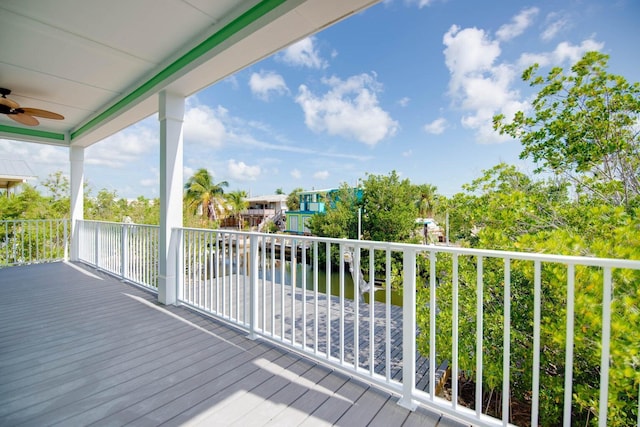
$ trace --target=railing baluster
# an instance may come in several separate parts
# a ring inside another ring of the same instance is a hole
[[[306,316],[307,312],[306,307],[306,288],[307,284],[306,277],[306,241],[302,239],[301,244],[301,277],[302,281],[301,288],[301,301],[302,305],[301,310],[301,317],[302,345],[303,349],[306,349],[307,342],[306,337],[306,329],[307,325]]]
[[[221,260],[220,251],[220,247],[219,243],[220,239],[220,233],[214,231],[215,245],[215,272],[215,305],[215,311],[218,315],[220,312],[220,279],[221,271],[220,258]]]
[[[257,273],[258,269],[259,256],[258,251],[258,238],[256,235],[252,235],[249,242],[250,258],[250,265],[249,270],[251,274],[250,286],[249,305],[250,314],[249,321],[249,339],[257,339],[256,333],[258,318],[258,290],[259,278]],[[245,259],[246,257],[246,239],[245,241]]]
[[[355,370],[357,370],[359,366],[359,351],[360,353],[359,344],[360,339],[359,336],[359,322],[360,316],[359,309],[362,296],[360,285],[360,281],[362,273],[360,266],[360,247],[356,244],[354,247],[354,266],[355,274],[354,278],[353,297],[353,322],[352,320],[354,334],[353,339],[353,365]]]
[[[609,385],[610,347],[611,321],[612,280],[612,271],[610,267],[605,267],[603,273],[603,292],[602,315],[602,329],[600,373],[600,397],[598,419],[599,427],[606,427],[607,423],[608,385]]]
[[[271,261],[271,315],[271,335],[275,337],[275,327],[276,305],[275,299],[276,291],[275,283],[276,279],[276,265],[275,244],[276,238],[272,237],[270,242],[271,246],[270,253],[271,257],[270,261]]]
[[[458,254],[454,252],[452,259],[452,367],[451,373],[452,395],[451,399],[453,411],[455,409],[456,411],[459,391],[458,392],[459,352],[459,333],[458,329],[459,325],[459,294],[458,260]]]
[[[318,350],[319,345],[318,340],[319,318],[318,312],[319,308],[318,293],[319,280],[318,261],[318,242],[314,240],[313,245],[313,289],[314,311],[314,353],[318,354]]]
[[[332,307],[332,294],[331,271],[331,242],[325,242],[326,258],[325,262],[326,278],[325,288],[326,306],[326,324],[325,328],[326,356],[328,360],[331,356],[331,333],[332,329],[331,325],[332,321],[331,311]]]
[[[280,336],[281,340],[285,340],[285,277],[286,255],[285,247],[286,243],[286,238],[282,236],[280,247],[280,268],[281,272],[280,277],[280,318],[281,334]]]
[[[120,247],[121,253],[120,255],[121,259],[120,274],[123,278],[127,278],[127,274],[126,267],[128,265],[127,248],[126,241],[128,237],[128,228],[127,224],[122,226],[121,239]]]
[[[341,243],[339,246],[340,253],[339,254],[340,263],[339,276],[339,284],[340,288],[339,293],[340,312],[339,347],[339,355],[340,363],[344,365],[344,334],[345,326],[344,322],[345,312],[345,282],[344,269],[342,267],[344,260],[344,245]]]
[[[476,300],[476,372],[475,407],[476,417],[479,419],[482,413],[482,400],[483,364],[483,279],[483,259],[482,255],[478,255],[477,260],[477,283],[476,287],[477,291]]]
[[[391,289],[392,285],[391,278],[391,250],[387,248],[386,253],[385,268],[386,272],[385,283],[385,346],[385,378],[388,383],[391,378]]]
[[[436,302],[436,254],[434,251],[430,251],[429,255],[430,279],[429,290],[430,294],[429,301],[429,312],[430,316],[429,327],[430,331],[429,358],[429,397],[432,402],[435,398],[435,394],[436,348],[436,311],[437,307]]]
[[[374,260],[375,256],[375,251],[371,246],[369,249],[369,355],[368,359],[369,367],[369,375],[373,376],[374,372],[375,358],[375,351],[374,347],[375,341],[375,270]]]
[[[222,316],[226,318],[226,296],[227,270],[227,260],[228,246],[226,233],[221,233],[222,243],[222,282],[221,287],[222,293],[221,297],[222,305]]]
[[[234,241],[235,246],[234,250],[235,258],[235,265],[234,269],[235,273],[235,284],[234,288],[235,294],[235,301],[234,299],[235,307],[234,321],[239,322],[240,320],[240,274],[241,270],[240,257],[240,248],[239,244],[240,240],[236,234]]]
[[[571,426],[572,387],[573,377],[574,326],[574,308],[575,266],[569,263],[567,271],[567,303],[566,326],[565,370],[564,399],[563,425],[567,427]]]
[[[537,260],[534,263],[534,313],[533,336],[533,350],[532,383],[532,401],[531,424],[533,427],[538,425],[540,381],[540,347],[541,313],[541,262]]]
[[[262,236],[260,239],[261,257],[259,269],[262,273],[262,302],[261,306],[262,318],[262,324],[261,329],[263,332],[267,332],[266,319],[267,304],[266,301],[267,296],[266,292],[267,284],[266,272],[267,274],[266,249],[266,236]]]
[[[503,321],[504,325],[503,332],[503,375],[502,398],[502,416],[503,426],[509,425],[510,391],[510,334],[511,324],[510,320],[511,304],[511,292],[510,288],[511,280],[511,263],[509,258],[504,258],[504,291],[503,300],[504,308]]]

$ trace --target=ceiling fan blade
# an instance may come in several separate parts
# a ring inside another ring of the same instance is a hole
[[[24,113],[20,113],[16,114],[8,114],[8,117],[15,121],[28,126],[35,126],[39,124],[39,121],[34,117]]]
[[[4,97],[0,97],[0,104],[3,105],[4,105],[12,109],[14,109],[19,108],[19,104],[16,102],[3,96]]]
[[[60,114],[45,110],[34,108],[21,108],[25,114],[32,116],[40,117],[49,119],[62,120],[65,118],[61,115]]]

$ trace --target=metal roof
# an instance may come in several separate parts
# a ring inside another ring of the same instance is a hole
[[[0,159],[0,189],[9,189],[21,183],[26,182],[27,179],[34,178],[36,177],[26,161],[22,160]]]

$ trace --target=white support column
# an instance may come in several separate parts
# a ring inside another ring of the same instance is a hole
[[[183,223],[182,210],[183,184],[183,134],[182,129],[185,105],[185,97],[163,91],[159,95],[160,147],[160,201],[161,205],[160,220],[158,299],[160,303],[168,305],[176,303],[177,247],[177,233],[172,233],[173,228],[182,227]]]
[[[76,262],[79,258],[79,250],[78,227],[76,222],[83,219],[84,215],[83,199],[84,179],[84,147],[71,146],[69,151],[70,159],[71,215],[71,254],[70,259]]]

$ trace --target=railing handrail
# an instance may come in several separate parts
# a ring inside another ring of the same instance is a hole
[[[426,245],[420,244],[389,242],[320,237],[316,236],[293,235],[274,233],[251,232],[235,230],[208,229],[189,227],[178,227],[174,230],[183,230],[217,232],[249,237],[255,235],[276,239],[281,238],[291,239],[292,237],[297,241],[319,242],[336,244],[345,243],[355,246],[365,246],[372,249],[401,251],[406,250],[414,250],[418,252],[435,252],[474,256],[486,256],[494,258],[517,260],[537,261],[551,263],[574,264],[596,267],[622,268],[640,270],[640,260],[635,260],[582,256],[510,251],[490,249],[467,248],[449,245],[436,245],[430,244]]]
[[[109,224],[114,225],[131,226],[147,228],[159,228],[159,225],[148,224],[144,224],[129,222],[118,222],[98,220],[91,220],[83,219],[77,221],[86,223]]]

